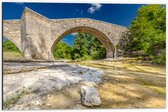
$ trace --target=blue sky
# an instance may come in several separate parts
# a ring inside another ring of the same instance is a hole
[[[141,4],[96,4],[89,4],[69,3],[10,3],[4,2],[3,4],[2,2],[3,14],[3,19],[5,20],[16,19],[20,19],[23,11],[25,7],[27,7],[51,19],[73,18],[90,18],[103,21],[128,27],[131,23],[132,20],[136,17],[136,13],[138,9],[143,5]],[[74,39],[73,40],[73,35],[68,35],[61,39],[70,45],[73,45]]]

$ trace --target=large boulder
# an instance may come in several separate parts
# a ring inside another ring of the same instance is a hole
[[[101,100],[98,92],[97,89],[91,86],[90,87],[88,86],[82,86],[81,89],[81,101],[83,105],[88,106],[97,106],[101,105]]]

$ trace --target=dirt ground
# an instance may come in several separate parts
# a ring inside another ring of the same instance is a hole
[[[23,59],[23,57],[21,53],[17,52],[3,52],[3,58],[6,59]]]
[[[99,107],[95,107],[98,108],[165,108],[166,106],[166,70],[165,66],[152,65],[142,64],[137,64],[130,62],[126,62],[118,61],[120,62],[100,61],[89,61],[85,62],[80,62],[80,64],[89,66],[99,68],[105,71],[105,74],[103,78],[103,83],[98,86],[98,88],[102,101],[102,105]]]

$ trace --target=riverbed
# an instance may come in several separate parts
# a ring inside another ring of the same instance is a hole
[[[17,62],[5,62],[3,68],[4,73],[3,78],[3,93],[4,109],[9,110],[23,110],[60,109],[75,109],[98,108],[164,108],[166,105],[166,70],[165,66],[153,65],[149,64],[137,63],[122,61],[117,61],[101,60],[99,61],[88,61],[68,63],[64,62],[23,62],[25,63]],[[81,104],[80,97],[80,89],[81,85],[94,86],[97,88],[101,98],[102,102],[101,106],[97,107],[86,107]]]

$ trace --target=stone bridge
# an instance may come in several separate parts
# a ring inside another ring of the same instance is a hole
[[[26,59],[50,60],[54,60],[53,52],[52,51],[54,46],[65,36],[72,33],[77,32],[86,32],[95,35],[105,47],[107,52],[106,58],[112,58],[116,57],[117,51],[116,46],[118,43],[123,34],[127,29],[126,27],[121,26],[101,21],[87,18],[83,18],[61,19],[50,19],[46,17],[35,12],[28,8],[25,8],[25,9],[20,20],[3,20],[3,37],[5,37],[14,43],[20,50],[24,55]]]

